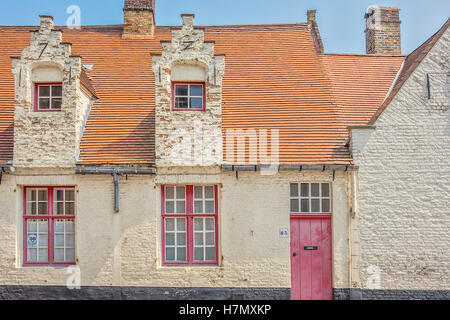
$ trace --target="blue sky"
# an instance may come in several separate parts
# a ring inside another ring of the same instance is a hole
[[[180,13],[196,13],[196,24],[248,24],[305,22],[307,9],[318,9],[318,22],[324,43],[326,52],[347,53],[365,53],[364,22],[363,16],[369,5],[397,6],[401,9],[403,53],[409,53],[422,43],[443,25],[449,16],[450,10],[450,1],[444,0],[289,0],[156,0],[156,17],[158,25],[180,25]],[[60,25],[65,24],[69,15],[66,12],[67,7],[74,4],[81,7],[81,21],[82,25],[105,24],[121,24],[123,17],[122,9],[124,0],[18,0],[14,1],[1,1],[0,8],[0,25],[35,25],[39,23],[38,14],[50,14],[54,16],[56,24]]]

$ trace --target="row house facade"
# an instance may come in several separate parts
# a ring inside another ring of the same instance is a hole
[[[196,26],[194,14],[181,14],[181,26],[156,26],[154,0],[124,0],[124,24],[107,26],[55,27],[51,16],[40,15],[40,26],[0,26],[0,297],[36,299],[70,298],[95,299],[374,299],[449,298],[450,244],[450,199],[449,84],[449,22],[408,57],[401,53],[399,8],[371,6],[366,14],[367,55],[325,53],[313,10],[308,11],[306,23],[259,25]]]

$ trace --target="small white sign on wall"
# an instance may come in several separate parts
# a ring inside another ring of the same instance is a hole
[[[288,238],[289,236],[289,232],[288,228],[280,228],[280,238]]]

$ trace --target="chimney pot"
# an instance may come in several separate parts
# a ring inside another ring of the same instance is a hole
[[[308,24],[312,24],[311,23],[316,21],[316,10],[308,10],[307,13],[307,20]]]

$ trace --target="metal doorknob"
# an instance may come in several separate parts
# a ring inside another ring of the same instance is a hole
[[[298,255],[297,254],[295,251],[293,254],[294,257]]]

